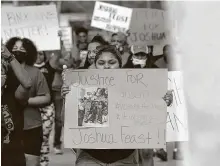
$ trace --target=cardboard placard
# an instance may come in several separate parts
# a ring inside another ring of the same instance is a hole
[[[184,98],[182,80],[182,73],[179,71],[173,71],[168,73],[168,88],[169,90],[173,90],[173,103],[167,109],[168,114],[167,115],[167,142],[186,141],[188,141],[188,128],[187,111]]]
[[[163,69],[135,70],[125,69],[111,70],[98,70],[94,69],[92,70],[69,70],[65,72],[65,84],[71,87],[70,93],[66,96],[65,107],[64,141],[65,148],[100,149],[131,149],[164,148],[166,143],[166,126],[167,108],[166,103],[163,98],[167,91],[167,70]],[[103,108],[103,115],[100,115],[105,118],[103,121],[99,118],[100,108]],[[91,109],[95,106],[98,106],[97,109]],[[94,106],[93,102],[98,102]],[[101,102],[105,104],[100,106]],[[93,90],[98,88],[99,90]],[[101,123],[98,119],[102,121]]]
[[[97,1],[95,5],[92,19],[91,26],[97,28],[112,32],[126,32],[129,28],[132,15],[132,9],[124,7],[119,6]]]
[[[169,20],[167,20],[167,13],[163,10],[147,8],[148,9],[140,8],[134,8],[132,13],[132,17],[130,27],[130,35],[128,39],[129,44],[134,44],[155,45],[168,42],[169,37],[168,24],[165,23]]]
[[[1,32],[3,40],[3,42],[5,42],[9,39],[13,37],[16,37],[27,38],[33,41],[37,47],[38,51],[55,50],[59,50],[60,48],[60,39],[58,35],[59,26],[57,13],[56,6],[54,5],[43,5],[41,6],[36,6],[14,7],[3,7],[1,12],[2,14],[1,19],[2,17],[2,27]]]

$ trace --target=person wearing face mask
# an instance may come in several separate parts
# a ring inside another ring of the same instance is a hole
[[[26,166],[24,151],[24,147],[22,143],[23,129],[24,117],[23,112],[29,98],[29,91],[32,85],[32,81],[28,73],[21,65],[16,59],[14,55],[8,50],[6,46],[2,44],[1,47],[1,76],[2,74],[1,81],[1,90],[2,88],[1,97],[1,120],[2,118],[1,125],[1,155],[1,166]]]
[[[76,166],[80,166],[91,165],[96,166],[108,165],[113,165],[128,166],[126,165],[138,166],[140,162],[144,165],[149,166],[153,166],[153,156],[151,152],[151,150],[141,150],[139,153],[139,150],[131,149],[104,149],[106,150],[98,149],[82,149],[84,150],[79,149],[77,152]],[[117,69],[122,68],[122,61],[120,52],[119,52],[115,46],[106,45],[104,46],[97,47],[97,50],[94,63],[96,69]],[[69,93],[70,89],[70,88],[65,85],[63,85],[62,90],[62,96],[67,96],[65,95]],[[139,161],[138,155],[140,155],[140,160],[142,161]],[[168,96],[167,94],[164,96]]]
[[[122,66],[124,66],[127,62],[129,55],[129,51],[128,47],[127,38],[129,34],[129,32],[126,33],[128,34],[121,33],[123,32],[119,32],[117,33],[113,33],[111,37],[111,41],[110,44],[116,46],[121,55],[122,59]]]
[[[154,62],[153,57],[152,55],[148,55],[150,54],[149,47],[147,46],[137,46],[133,45],[132,47],[131,45],[131,55],[127,63],[124,67],[125,68],[159,68],[152,62]],[[153,166],[153,157],[154,153],[153,149],[148,149],[139,151],[140,155],[141,156],[146,156],[150,159],[146,162],[148,162],[149,166]],[[160,158],[165,161],[167,160],[167,154],[163,149],[159,149],[161,150],[156,151],[156,155]],[[169,105],[171,103],[167,101],[167,105]],[[171,95],[169,91],[167,94]],[[152,46],[151,49],[153,49]],[[142,158],[144,157],[140,157]],[[152,50],[151,51],[152,53]],[[143,165],[143,162],[142,163]]]
[[[135,45],[132,45],[130,49],[130,52],[131,54],[128,60],[128,61],[124,67],[125,68],[158,68],[153,62],[151,56],[148,55],[149,51],[147,46],[141,45],[143,46],[137,45],[139,46]]]
[[[54,119],[55,112],[54,110],[54,106],[51,99],[51,102],[46,106],[40,109],[43,125],[43,141],[41,149],[40,164],[40,166],[48,166],[49,164],[49,156],[48,156],[50,151],[49,142],[49,137],[52,130]],[[42,52],[38,52],[38,56],[36,61],[34,65],[36,67],[43,73],[47,81],[50,90],[50,94],[52,97],[52,84],[54,76],[55,71],[50,65],[49,61],[47,61],[46,53],[41,51]]]
[[[46,80],[44,76],[40,71],[40,70],[33,66],[36,60],[37,56],[37,51],[36,47],[31,40],[25,38],[21,39],[21,38],[14,37],[9,40],[6,44],[7,48],[15,55],[15,57],[21,64],[28,73],[32,80],[32,85],[29,91],[29,98],[25,108],[24,109],[24,123],[23,140],[24,150],[26,158],[26,165],[28,166],[39,165],[39,159],[41,152],[40,153],[43,138],[42,125],[42,120],[41,116],[40,109],[41,108],[50,103],[50,98],[51,98],[49,89]]]
[[[108,44],[107,43],[103,38],[103,37],[98,35],[94,37],[89,44],[88,47],[87,55],[84,63],[83,67],[80,67],[80,69],[87,69],[91,68],[89,69],[95,68],[94,63],[96,52],[95,54],[96,50],[96,48],[99,46]]]

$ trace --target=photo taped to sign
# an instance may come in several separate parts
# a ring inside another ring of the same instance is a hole
[[[108,92],[107,88],[100,88],[94,87],[96,88],[91,87],[89,88],[78,88],[78,126],[81,127],[108,127],[109,125],[108,102]]]

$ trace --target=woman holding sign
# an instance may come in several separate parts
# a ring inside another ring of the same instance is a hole
[[[23,39],[15,37],[9,40],[6,45],[10,52],[14,54],[16,59],[17,59],[28,73],[32,81],[32,85],[29,92],[29,99],[24,110],[24,124],[23,141],[26,158],[26,166],[34,166],[39,164],[39,159],[43,136],[42,127],[42,121],[40,112],[40,108],[44,107],[45,105],[49,104],[50,100],[50,92],[45,78],[41,71],[35,67],[33,67],[37,57],[37,49],[31,40],[24,38]]]
[[[83,166],[87,165],[100,166],[108,164],[124,166],[130,165],[135,166],[135,165],[139,165],[138,152],[137,150],[133,149],[107,149],[103,150],[99,149],[86,149],[82,150],[79,150],[77,156],[76,162],[76,166]],[[122,68],[122,62],[121,55],[115,46],[110,46],[106,45],[108,46],[103,46],[97,47],[97,49],[94,64],[96,69],[117,69]],[[148,163],[152,164],[147,166],[152,166],[153,163],[152,163],[151,159],[153,159],[149,153],[145,151],[144,150],[141,154],[142,159],[143,163]],[[64,96],[69,93],[70,90],[68,86],[63,85],[62,90],[62,95]]]

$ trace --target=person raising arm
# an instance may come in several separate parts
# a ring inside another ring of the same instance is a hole
[[[4,79],[2,83],[2,97],[1,101],[2,125],[2,166],[25,166],[26,164],[24,153],[24,147],[22,143],[23,137],[24,113],[24,109],[28,102],[30,89],[32,88],[32,81],[28,73],[20,63],[19,63],[11,52],[9,52],[8,47],[2,44],[1,53],[1,61],[2,65],[1,68],[2,74]]]
[[[6,46],[2,44],[1,47],[1,52],[2,60],[5,60],[7,64],[5,65],[8,65],[9,71],[10,73],[10,68],[11,68],[14,74],[18,80],[20,84],[20,85],[15,92],[15,95],[16,99],[17,99],[22,102],[22,101],[26,101],[29,97],[28,96],[29,89],[30,89],[32,85],[32,81],[28,74],[28,73],[24,68],[16,59],[14,55],[8,50]],[[7,70],[6,72],[6,78],[7,76]]]

